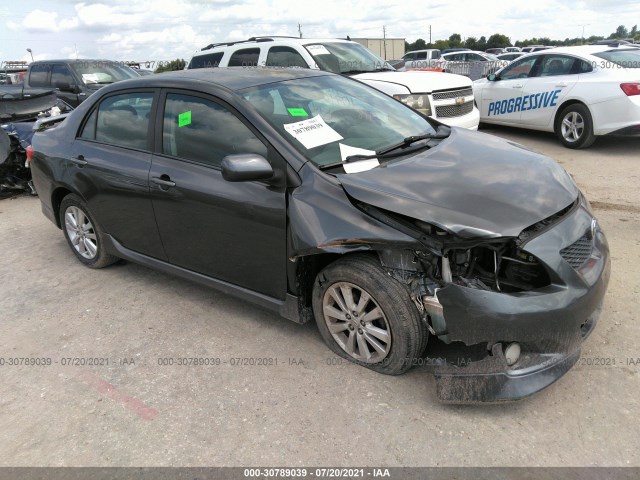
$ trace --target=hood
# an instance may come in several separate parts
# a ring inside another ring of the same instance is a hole
[[[577,198],[578,188],[563,168],[553,160],[517,144],[489,135],[453,127],[451,135],[437,146],[406,159],[388,162],[365,172],[337,175],[344,189],[351,197],[368,204],[441,227],[463,238],[516,236],[527,227],[556,213],[569,205]]]
[[[411,93],[429,93],[438,90],[468,87],[472,85],[471,80],[464,76],[440,72],[422,71],[411,71],[405,72],[392,71],[388,72],[373,72],[354,75],[353,78],[363,81],[373,81],[397,84],[405,86],[409,89]]]

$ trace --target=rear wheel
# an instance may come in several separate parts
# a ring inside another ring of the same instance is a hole
[[[314,316],[323,339],[334,352],[344,358],[384,374],[401,374],[414,365],[426,346],[428,332],[411,300],[408,287],[387,275],[376,258],[371,256],[358,255],[341,259],[325,268],[318,276],[314,284],[313,299]]]
[[[91,268],[103,268],[116,262],[118,258],[107,253],[104,248],[104,234],[92,217],[84,201],[76,195],[70,194],[63,199],[60,206],[60,217],[64,234],[71,249],[78,259],[85,265]]]
[[[576,149],[585,148],[593,144],[596,138],[593,132],[593,123],[591,115],[587,107],[582,104],[573,104],[564,108],[556,120],[555,132],[558,137],[565,147]]]

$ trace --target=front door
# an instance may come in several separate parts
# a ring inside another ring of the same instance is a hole
[[[213,97],[185,91],[167,91],[161,100],[163,111],[159,113],[157,133],[162,136],[161,147],[157,146],[158,153],[153,157],[150,175],[153,206],[162,241],[170,263],[276,298],[284,299],[286,292],[286,218],[285,185],[275,186],[263,181],[229,182],[222,177],[220,165],[223,158],[230,154],[253,153],[261,155],[269,160],[275,170],[284,170],[284,160],[238,117],[235,111]]]
[[[481,111],[481,117],[491,122],[510,124],[520,124],[523,98],[523,92],[536,63],[539,57],[535,56],[513,62],[499,73],[495,81],[488,82],[482,90]]]

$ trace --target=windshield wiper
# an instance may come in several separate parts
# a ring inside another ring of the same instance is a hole
[[[361,155],[363,154],[352,155],[345,158],[345,162],[351,162],[369,159],[380,158],[390,158],[388,154],[394,151],[408,146],[419,141],[435,139],[446,139],[450,134],[450,127],[440,125],[437,129],[435,133],[431,133],[420,135],[407,137],[398,143],[375,151],[375,154],[371,155]],[[401,152],[401,156],[407,152]]]

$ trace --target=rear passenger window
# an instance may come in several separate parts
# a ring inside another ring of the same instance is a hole
[[[280,47],[271,47],[268,52],[266,63],[266,67],[296,67],[307,68],[308,66],[304,59],[297,51],[290,47],[278,46]]]
[[[93,140],[103,143],[124,147],[144,150],[148,149],[148,132],[150,112],[154,93],[128,93],[109,97],[102,101],[97,109],[89,117],[81,134],[81,138]]]
[[[257,66],[260,52],[260,48],[252,48],[246,49],[239,50],[233,53],[229,61],[228,66],[230,67],[239,66],[246,67]]]
[[[50,66],[46,64],[40,64],[36,65],[32,65],[29,76],[29,85],[32,87],[49,87],[50,85],[48,77]]]
[[[163,153],[169,155],[216,167],[219,167],[224,157],[231,154],[254,153],[267,157],[267,148],[236,115],[217,103],[203,98],[177,94],[168,94],[165,106],[163,128]]]
[[[215,53],[207,54],[193,57],[189,65],[188,69],[203,68],[211,68],[218,67],[223,56],[223,52],[219,52]]]

